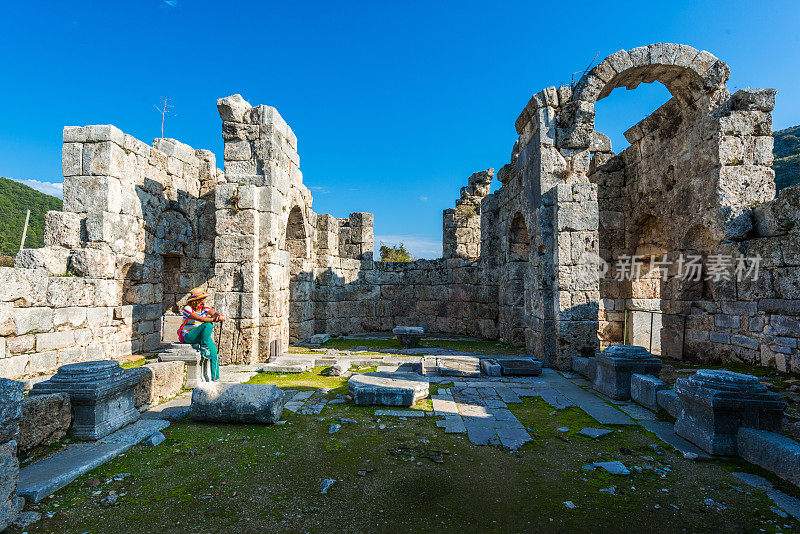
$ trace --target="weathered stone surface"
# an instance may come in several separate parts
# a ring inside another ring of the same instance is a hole
[[[623,400],[630,398],[631,382],[631,375],[637,373],[657,376],[661,368],[661,361],[642,347],[626,345],[613,345],[604,350],[596,357],[597,365],[597,374],[594,386],[597,390],[614,399]]]
[[[737,433],[737,451],[740,457],[775,474],[797,486],[800,486],[800,444],[785,436],[771,432],[752,428],[740,427]]]
[[[12,440],[7,442],[0,444],[0,531],[2,531],[16,519],[18,511],[17,500],[17,490],[19,466],[16,451],[16,442]]]
[[[680,415],[682,408],[682,402],[675,391],[671,389],[664,389],[657,392],[657,399],[658,407],[664,410],[671,416],[677,419]]]
[[[348,373],[351,366],[350,360],[337,360],[330,368],[330,374],[333,376],[343,376]]]
[[[422,376],[414,373],[372,372],[374,373],[355,374],[348,381],[348,390],[356,404],[365,405],[410,406],[422,399],[427,398],[429,393],[429,384]]]
[[[18,423],[22,413],[23,390],[24,386],[23,382],[0,378],[0,443],[5,443],[15,438],[18,432],[19,427]]]
[[[392,330],[402,347],[407,349],[417,347],[424,334],[424,328],[420,327],[402,326],[398,326]]]
[[[745,427],[778,432],[780,430],[783,413],[787,405],[779,394],[770,392],[759,381],[757,377],[728,371],[700,370],[691,377],[676,380],[675,390],[684,405],[675,425],[675,432],[698,446],[709,454],[720,455],[734,455],[737,451],[736,435],[739,427]]]
[[[32,395],[25,398],[22,403],[22,414],[20,420],[19,432],[16,437],[18,445],[18,453],[21,458],[25,457],[36,447],[40,445],[46,446],[54,443],[66,435],[72,422],[72,415],[70,397],[66,392],[42,395]]]
[[[631,399],[635,402],[657,413],[659,408],[657,395],[659,391],[668,388],[667,384],[655,376],[635,373],[631,375]]]
[[[71,432],[77,439],[96,440],[138,419],[139,414],[134,405],[133,393],[139,378],[137,373],[122,369],[117,361],[92,361],[65,365],[58,369],[58,373],[49,380],[34,385],[29,395],[39,395],[55,393],[65,393],[69,394],[75,417]]]
[[[193,392],[190,411],[190,416],[193,420],[200,421],[238,423],[272,424],[279,420],[283,411],[284,401],[284,392],[276,386],[268,385],[244,384],[228,384],[217,382],[197,384]]]
[[[501,368],[497,361],[497,360],[487,358],[480,360],[480,368],[483,373],[484,374],[491,377],[497,377],[501,376]]]
[[[185,361],[167,361],[163,362],[148,363],[132,370],[139,375],[139,381],[134,391],[134,402],[137,409],[145,405],[150,406],[158,404],[175,396],[181,391],[185,382],[186,368]]]
[[[184,362],[186,371],[184,387],[187,389],[193,389],[197,384],[211,381],[210,364],[209,360],[202,358],[198,350],[187,344],[173,343],[166,351],[159,354],[159,362]]]
[[[541,362],[532,358],[498,358],[498,363],[501,367],[503,375],[510,376],[539,376],[542,372],[542,366]]]
[[[315,334],[309,338],[309,344],[318,346],[323,344],[329,340],[330,336],[327,334]]]
[[[457,358],[437,358],[436,361],[438,373],[443,376],[468,377],[477,378],[481,376],[481,367],[479,358],[465,357]]]

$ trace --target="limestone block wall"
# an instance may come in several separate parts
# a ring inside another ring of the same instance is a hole
[[[160,323],[163,313],[175,313],[193,286],[212,286],[214,224],[213,193],[218,175],[212,152],[194,149],[171,139],[156,139],[153,148],[109,125],[64,128],[63,159],[64,181],[64,211],[46,214],[45,248],[20,250],[13,268],[0,268],[0,376],[12,377],[49,372],[66,363],[115,358],[156,349],[160,343]]]
[[[474,173],[469,177],[467,186],[461,188],[461,196],[456,202],[456,208],[445,210],[443,214],[443,259],[455,258],[476,259],[481,255],[481,200],[489,194],[491,182],[494,177],[494,168]]]

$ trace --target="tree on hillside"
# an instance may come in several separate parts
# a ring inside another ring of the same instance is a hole
[[[379,250],[380,256],[380,261],[385,262],[409,262],[414,261],[414,259],[409,251],[405,248],[403,243],[393,246],[382,245]]]

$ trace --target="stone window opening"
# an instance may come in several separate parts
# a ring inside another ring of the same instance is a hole
[[[527,227],[523,215],[517,211],[512,220],[509,236],[509,255],[511,261],[528,261],[530,252],[530,239]]]

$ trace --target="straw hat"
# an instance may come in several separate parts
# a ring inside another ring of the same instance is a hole
[[[192,302],[198,300],[208,297],[211,294],[199,288],[196,288],[191,291],[190,297],[188,298],[188,302]]]

